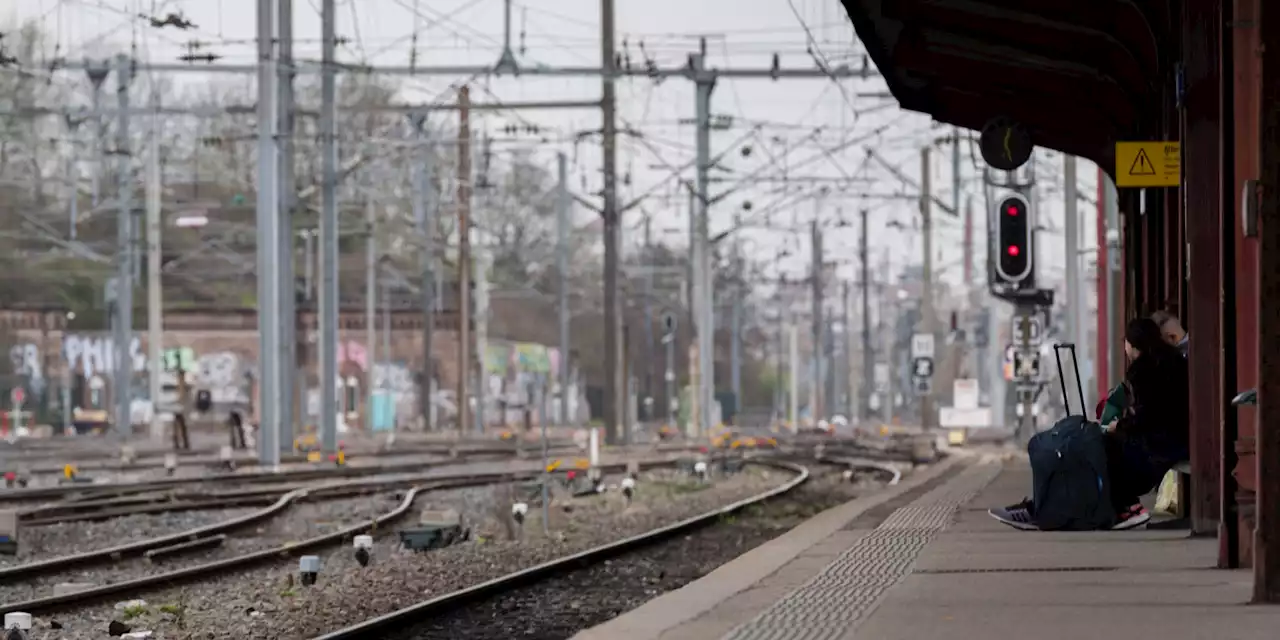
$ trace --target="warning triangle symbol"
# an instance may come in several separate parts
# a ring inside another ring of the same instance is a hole
[[[1145,149],[1140,149],[1129,170],[1129,175],[1134,176],[1151,176],[1156,175],[1156,170]]]

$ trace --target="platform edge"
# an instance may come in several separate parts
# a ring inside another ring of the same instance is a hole
[[[710,573],[680,588],[663,594],[607,622],[577,633],[569,640],[653,640],[708,613],[737,594],[750,588],[787,565],[807,550],[839,531],[862,514],[936,478],[958,465],[975,463],[979,457],[960,454],[949,456],[941,462],[909,476],[898,484],[873,494],[857,498],[825,510],[770,541],[754,548],[718,567]]]

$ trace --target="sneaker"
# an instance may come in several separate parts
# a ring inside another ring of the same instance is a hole
[[[1114,530],[1127,530],[1143,526],[1147,524],[1151,517],[1149,512],[1139,503],[1122,510],[1117,517],[1117,521],[1112,528]]]
[[[1034,504],[1028,499],[1007,507],[999,508],[993,508],[988,510],[989,515],[999,521],[1014,528],[1027,531],[1038,530],[1032,514]]]

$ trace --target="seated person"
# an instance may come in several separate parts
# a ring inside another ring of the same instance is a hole
[[[1152,314],[1151,318],[1160,329],[1163,339],[1169,344],[1179,349],[1184,357],[1188,356],[1189,342],[1189,335],[1182,326],[1178,317],[1170,312],[1162,310]],[[1095,415],[1101,425],[1108,425],[1121,416],[1127,404],[1125,396],[1125,386],[1121,384],[1112,389],[1106,398],[1100,401],[1095,410]]]
[[[1179,318],[1170,311],[1158,311],[1152,315],[1152,320],[1159,326],[1165,341],[1179,349],[1184,356],[1188,355],[1189,343],[1189,335],[1183,327]]]
[[[1165,340],[1159,326],[1149,318],[1132,320],[1126,329],[1125,350],[1129,363],[1123,385],[1126,401],[1122,414],[1104,438],[1112,503],[1117,510],[1115,529],[1128,529],[1144,525],[1151,517],[1140,502],[1140,497],[1154,489],[1173,466],[1189,457],[1188,368],[1180,350]],[[988,512],[998,520],[1019,529],[1035,529],[1034,505],[1029,499],[1009,507],[993,509]]]

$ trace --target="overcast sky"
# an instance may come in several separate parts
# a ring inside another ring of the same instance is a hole
[[[777,266],[791,277],[802,276],[808,260],[807,224],[816,214],[831,225],[843,217],[852,224],[828,232],[826,246],[832,258],[846,260],[839,275],[854,276],[858,210],[868,208],[875,266],[886,256],[895,269],[920,260],[916,202],[907,198],[919,192],[878,162],[866,160],[869,147],[915,185],[920,180],[920,147],[951,129],[932,125],[928,117],[899,110],[879,80],[823,80],[722,80],[715,89],[712,111],[735,119],[730,130],[713,132],[712,155],[724,152],[728,182],[713,189],[713,196],[743,176],[757,174],[712,210],[712,234],[730,227],[735,216],[774,228],[744,230],[740,235],[751,256],[765,259],[786,248],[792,254]],[[648,56],[662,66],[681,65],[705,35],[712,67],[768,67],[775,52],[787,68],[862,64],[863,56],[841,4],[828,0],[617,0],[617,44],[636,66]],[[231,64],[254,62],[255,1],[249,0],[15,0],[0,9],[0,23],[35,20],[54,36],[60,55],[75,58],[133,51],[144,61],[174,62],[193,38]],[[337,34],[349,40],[338,52],[343,61],[406,66],[415,52],[418,65],[485,64],[498,60],[503,40],[503,0],[339,0]],[[619,82],[620,125],[643,133],[643,142],[624,137],[620,143],[619,171],[630,178],[622,202],[665,182],[669,166],[681,166],[693,159],[693,127],[681,122],[694,116],[694,90],[688,81],[635,79]],[[513,3],[511,42],[522,65],[599,65],[599,0],[526,0]],[[598,138],[576,145],[558,140],[601,126],[598,111],[525,112],[487,115],[474,126],[498,133],[505,123],[535,123],[557,141],[534,146],[550,168],[558,150],[570,153],[572,186],[584,194],[600,188]],[[600,79],[526,79],[471,79],[475,100],[484,102],[599,98]],[[658,239],[684,246],[688,221],[684,198],[668,180],[645,205],[627,215],[625,243],[636,243],[643,214],[649,213]],[[295,51],[298,58],[319,59],[319,0],[294,0]],[[958,221],[935,209],[939,221],[936,245],[944,277],[958,284],[962,234]],[[1043,160],[1041,203],[1040,223],[1062,229],[1061,179],[1057,154]],[[399,80],[406,101],[452,100],[452,85],[469,79],[419,76]],[[962,198],[972,196],[978,215],[978,238],[983,238],[985,215],[977,161],[962,147]],[[1061,277],[1062,235],[1042,235],[1040,261],[1045,285]],[[933,187],[944,203],[953,201],[950,149],[942,146],[933,152]],[[823,199],[808,198],[766,215],[785,189],[799,199],[819,186],[813,179],[843,179],[842,186]],[[178,11],[198,27],[188,31],[153,28],[138,15],[161,16]],[[1095,167],[1082,161],[1080,189],[1091,197],[1095,194]],[[1093,207],[1081,203],[1087,226],[1083,247],[1094,245]],[[65,82],[89,87],[80,73],[64,72]],[[208,82],[207,73],[186,73],[182,82]],[[593,214],[580,209],[576,217],[585,224]]]

